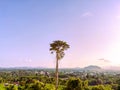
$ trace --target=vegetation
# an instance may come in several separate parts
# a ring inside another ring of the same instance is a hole
[[[59,73],[59,77],[58,90],[120,90],[120,76],[119,78],[120,72],[116,71],[117,72],[109,71],[92,71],[73,69],[60,69]],[[18,69],[12,70],[12,69],[10,70],[1,70],[0,73],[0,90],[55,90],[55,81],[54,77],[55,77],[54,69],[30,69],[24,70]]]

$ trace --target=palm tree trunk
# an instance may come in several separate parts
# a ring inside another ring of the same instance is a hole
[[[58,53],[56,53],[56,76],[55,74],[56,78],[55,77],[56,80],[56,90],[58,90]]]

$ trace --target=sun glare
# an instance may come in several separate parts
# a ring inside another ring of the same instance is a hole
[[[112,30],[113,28],[112,32],[113,31],[112,33],[114,35],[110,38],[113,38],[111,39],[111,43],[109,45],[107,53],[107,59],[110,60],[112,66],[113,65],[117,65],[115,66],[120,65],[120,24],[119,26],[120,22],[120,13],[118,14],[117,15],[117,19],[114,19],[116,20],[112,22],[114,22],[112,26],[111,27],[113,26]]]
[[[120,42],[117,43],[111,47],[111,50],[109,52],[108,58],[111,62],[112,65],[119,65],[120,63]]]

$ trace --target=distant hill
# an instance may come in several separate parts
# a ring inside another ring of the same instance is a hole
[[[89,70],[102,70],[102,68],[98,66],[94,65],[90,65],[90,66],[85,67],[82,69]]]

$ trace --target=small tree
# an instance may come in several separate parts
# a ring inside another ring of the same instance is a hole
[[[70,78],[67,83],[67,85],[66,90],[83,90],[83,82],[78,78]]]
[[[57,41],[52,41],[54,42],[50,44],[50,50],[52,54],[55,53],[56,53],[56,73],[55,74],[56,84],[55,87],[56,85],[56,90],[58,89],[58,60],[62,59],[63,58],[65,54],[64,51],[68,49],[69,47],[69,46],[66,42],[59,40],[55,40]]]

